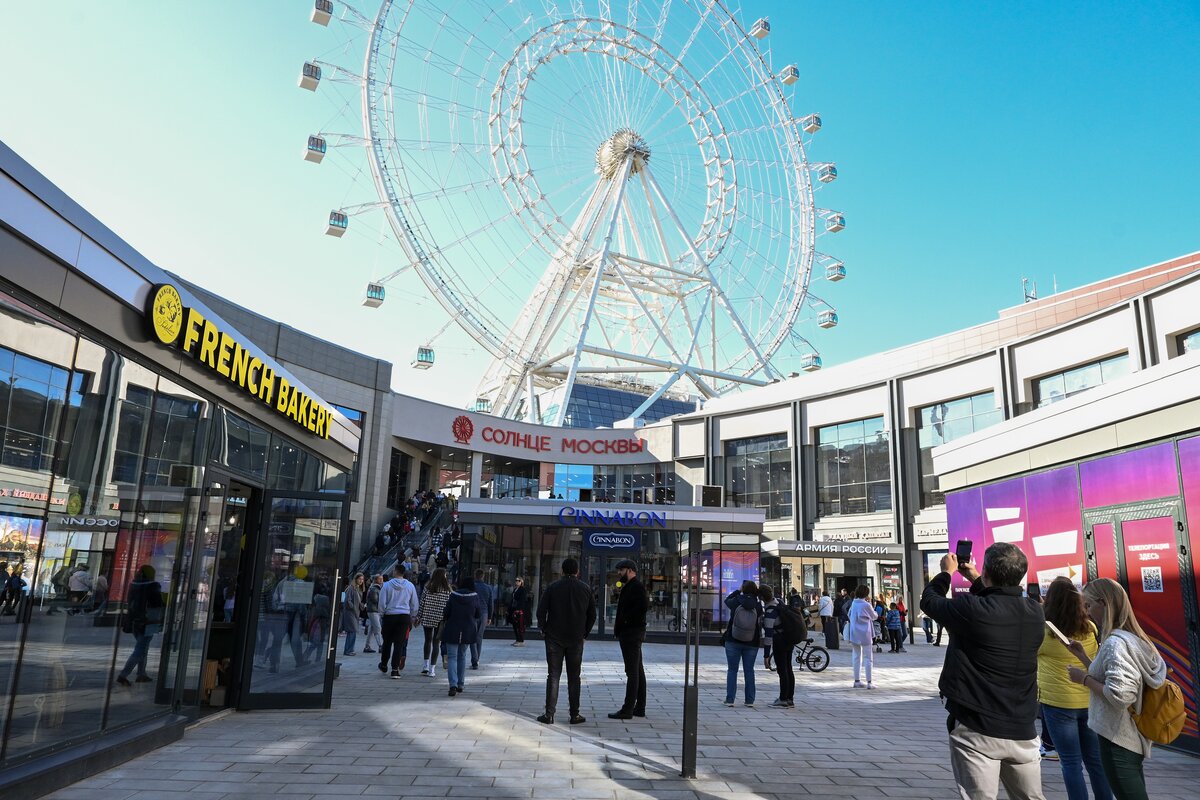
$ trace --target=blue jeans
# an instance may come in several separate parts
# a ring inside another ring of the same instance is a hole
[[[465,678],[466,655],[472,645],[459,643],[447,643],[448,663],[447,674],[449,687],[463,687]]]
[[[1088,714],[1087,709],[1069,709],[1042,704],[1043,726],[1048,727],[1060,760],[1060,765],[1069,800],[1087,800],[1089,796],[1083,774],[1085,765],[1091,782],[1092,796],[1098,800],[1112,800],[1113,796],[1102,766],[1098,735],[1087,726]]]
[[[133,650],[119,674],[120,678],[127,678],[136,667],[138,677],[143,677],[147,675],[147,664],[148,652],[154,633],[135,635],[135,645]]]
[[[471,659],[472,665],[478,665],[481,653],[483,638],[484,638],[485,622],[481,619],[476,624],[476,641],[470,645]]]
[[[737,688],[738,666],[740,661],[745,675],[745,702],[752,705],[755,701],[754,669],[757,655],[759,648],[752,644],[745,644],[727,640],[724,645],[727,658],[728,672],[727,670],[726,702],[731,703],[735,701]]]
[[[354,646],[356,642],[357,632],[355,629],[351,628],[345,632],[345,640],[343,652],[343,655],[348,655],[354,651]]]

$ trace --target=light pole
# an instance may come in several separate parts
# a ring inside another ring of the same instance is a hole
[[[688,566],[685,588],[689,602],[686,616],[684,689],[683,747],[681,777],[696,778],[698,710],[698,673],[700,630],[699,575],[699,564],[703,533],[701,529],[693,527],[688,530],[687,562]]]

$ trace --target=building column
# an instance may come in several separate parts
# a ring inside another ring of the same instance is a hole
[[[482,480],[482,474],[484,457],[482,453],[478,452],[472,452],[471,458],[470,483],[468,489],[468,497],[472,498],[476,498],[480,497],[480,491]]]

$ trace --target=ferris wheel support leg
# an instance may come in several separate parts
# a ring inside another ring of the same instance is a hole
[[[603,279],[603,274],[608,261],[614,232],[620,213],[622,200],[633,165],[633,159],[626,156],[616,187],[616,194],[608,220],[606,234],[601,250],[593,268],[595,272],[587,309],[582,321],[555,424],[560,428],[564,422],[570,398],[577,375],[580,361],[586,341],[587,335],[595,310],[596,302]]]
[[[648,165],[642,167],[643,177],[649,184],[687,244],[689,249],[699,265],[703,270],[716,297],[724,308],[747,346],[761,365],[768,378],[781,377],[770,364],[751,336],[709,268],[708,263],[702,256],[676,214],[673,208],[654,177]],[[713,319],[714,327],[717,322]]]

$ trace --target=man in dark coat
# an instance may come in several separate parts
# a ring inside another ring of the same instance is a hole
[[[587,720],[579,714],[581,685],[581,670],[584,642],[596,621],[595,599],[589,587],[578,578],[579,564],[574,558],[566,558],[562,564],[562,577],[545,589],[538,604],[537,617],[544,637],[548,667],[545,713],[537,718],[540,723],[553,724],[564,660],[567,668],[570,718],[570,724],[580,724]]]
[[[637,563],[626,558],[616,565],[617,576],[622,585],[617,603],[613,632],[619,643],[624,663],[627,685],[624,703],[618,711],[607,715],[613,719],[626,719],[645,716],[646,700],[646,682],[642,657],[642,650],[646,629],[646,618],[649,608],[649,595],[637,575]]]
[[[997,542],[985,550],[982,576],[971,562],[960,564],[953,552],[941,559],[941,573],[933,578],[923,592],[920,610],[950,631],[951,638],[938,685],[948,713],[951,764],[960,797],[996,799],[1000,782],[1012,800],[1042,800],[1039,744],[1034,723],[1038,713],[1037,654],[1044,637],[1044,611],[1035,600],[1023,596],[1021,583],[1028,570],[1027,557],[1013,544]],[[971,581],[970,593],[947,599],[954,570]]]

